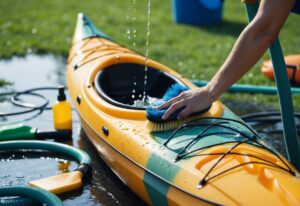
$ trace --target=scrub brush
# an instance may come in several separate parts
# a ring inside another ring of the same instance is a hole
[[[171,115],[167,120],[162,119],[163,114],[164,115],[168,108],[160,109],[162,110],[158,110],[154,107],[156,107],[175,97],[179,95],[183,92],[189,89],[189,88],[181,84],[176,83],[171,86],[165,93],[162,99],[154,103],[146,109],[146,113],[148,121],[147,120],[147,125],[150,130],[154,132],[157,131],[165,131],[175,129],[179,126],[185,123],[201,118],[203,113],[207,112],[210,108],[211,106],[201,111],[194,113],[187,117],[183,119],[178,120],[177,117],[179,114],[184,108],[184,107],[180,108],[173,113]]]

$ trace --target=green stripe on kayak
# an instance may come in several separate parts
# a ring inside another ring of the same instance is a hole
[[[172,163],[175,158],[176,154],[171,152],[163,146],[161,146],[153,151],[147,163],[147,169],[159,176],[163,179],[169,182],[173,182],[173,181],[177,174],[180,169],[178,165],[180,163]],[[149,197],[153,205],[157,205],[166,206],[168,205],[167,199],[167,195],[169,190],[170,185],[164,181],[145,171],[144,180],[144,184],[147,191]]]
[[[180,170],[181,166],[181,161],[174,163],[174,161],[177,155],[187,144],[189,142],[208,126],[196,126],[198,127],[183,129],[178,132],[172,141],[170,141],[167,148],[163,145],[167,140],[170,136],[173,131],[155,132],[152,133],[152,137],[159,143],[162,144],[157,148],[153,148],[153,151],[147,163],[147,169],[161,178],[156,177],[149,172],[145,172],[144,177],[144,184],[149,197],[151,201],[152,205],[157,205],[168,206],[167,196],[170,188],[170,186],[167,182],[172,183]],[[215,127],[207,131],[208,133],[215,132],[217,134],[202,138],[196,141],[189,149],[190,151],[211,145],[233,141],[240,141],[244,139],[242,136],[236,135],[224,135],[219,132],[230,132],[230,130],[223,128],[219,127]],[[251,134],[245,127],[235,122],[230,122],[228,125],[246,133]],[[239,120],[239,117],[234,114],[225,108],[223,115],[224,118],[227,118]],[[187,158],[191,158],[193,156],[188,154]],[[160,179],[166,180],[166,182]]]
[[[76,29],[74,37],[75,42],[76,41],[80,41],[84,39],[97,36],[98,37],[104,38],[109,40],[112,41],[112,39],[94,26],[92,22],[83,14],[79,12],[77,22]]]
[[[148,172],[145,172],[144,177],[144,184],[147,191],[149,197],[151,201],[152,205],[157,206],[155,205],[164,206],[168,206],[167,198],[166,196],[168,192],[169,188],[169,186],[167,183],[163,182],[158,178]]]

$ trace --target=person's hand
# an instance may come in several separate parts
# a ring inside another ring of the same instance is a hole
[[[176,111],[178,109],[184,107],[184,108],[179,114],[177,118],[182,119],[189,116],[190,114],[201,111],[206,109],[212,104],[214,100],[206,87],[200,87],[202,88],[198,88],[189,90],[183,92],[178,96],[171,99],[158,107],[156,108],[159,109],[163,109],[169,107],[163,116],[162,119],[168,119],[172,113]]]

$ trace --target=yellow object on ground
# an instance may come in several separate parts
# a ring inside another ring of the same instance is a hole
[[[300,205],[300,183],[299,174],[296,170],[287,160],[265,144],[256,132],[242,121],[219,101],[214,102],[210,110],[198,121],[186,124],[175,130],[156,132],[151,131],[147,126],[145,107],[140,105],[136,104],[144,91],[152,97],[161,98],[166,90],[174,83],[183,84],[191,88],[196,87],[181,75],[169,68],[157,62],[151,60],[147,61],[147,82],[145,87],[145,58],[138,54],[114,42],[107,36],[100,31],[84,16],[80,13],[78,20],[68,60],[67,71],[67,83],[70,94],[80,118],[84,131],[101,156],[122,181],[149,205],[170,206],[179,205]]]
[[[60,87],[59,89],[59,93],[57,101],[54,104],[52,110],[53,108],[53,116],[54,128],[57,130],[72,130],[72,107],[70,103],[66,100],[66,97],[64,91],[64,87]]]
[[[82,180],[83,174],[79,171],[75,171],[73,172],[60,174],[56,175],[30,182],[29,185],[32,186],[38,187],[53,193],[56,194],[60,194],[65,192],[74,190],[80,188],[82,185]]]

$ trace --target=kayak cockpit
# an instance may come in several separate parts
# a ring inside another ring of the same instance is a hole
[[[96,76],[94,81],[96,90],[102,99],[113,105],[118,107],[132,109],[141,110],[145,109],[146,106],[133,105],[136,100],[140,100],[144,97],[144,93],[153,98],[162,98],[166,90],[173,84],[178,83],[182,84],[179,79],[172,75],[163,71],[149,67],[147,68],[147,72],[145,72],[145,66],[140,64],[124,63],[112,65],[98,72]]]

